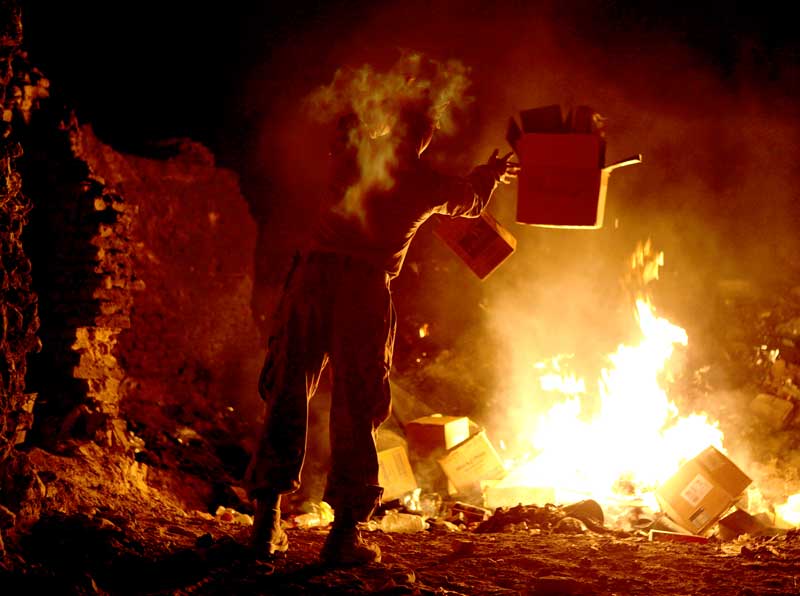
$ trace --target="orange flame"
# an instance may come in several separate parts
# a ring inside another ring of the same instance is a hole
[[[656,486],[674,474],[682,464],[711,444],[722,450],[723,435],[716,422],[712,422],[704,412],[682,417],[662,386],[664,375],[676,346],[687,346],[688,338],[684,329],[657,315],[648,298],[641,295],[636,301],[635,314],[641,333],[641,340],[635,345],[621,345],[608,358],[609,366],[602,371],[597,382],[596,405],[588,412],[585,381],[560,370],[559,359],[536,365],[541,387],[549,391],[557,391],[563,398],[530,424],[526,439],[532,450],[525,463],[517,466],[502,483],[506,486],[554,487],[559,494],[611,503],[635,494],[655,505],[652,493]],[[634,279],[641,289],[658,276],[658,267],[663,264],[663,253],[654,253],[649,242],[638,246],[632,261]]]
[[[800,526],[800,492],[790,496],[784,504],[775,506],[775,511],[780,525],[792,527]]]

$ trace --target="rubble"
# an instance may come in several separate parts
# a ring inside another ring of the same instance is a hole
[[[143,288],[132,264],[131,228],[136,214],[136,207],[94,175],[86,163],[73,154],[73,138],[78,126],[74,117],[52,100],[29,118],[25,156],[20,160],[25,191],[36,206],[36,215],[26,236],[26,246],[36,274],[33,280],[39,297],[40,335],[43,345],[41,353],[31,360],[31,387],[38,395],[33,411],[34,422],[30,441],[56,449],[73,439],[95,441],[131,454],[140,444],[129,432],[118,411],[122,393],[119,382],[126,374],[118,360],[117,336],[130,324],[133,293]]]
[[[48,82],[30,63],[21,47],[22,37],[22,23],[19,8],[12,2],[0,2],[1,37],[0,44],[0,142],[0,468],[14,447],[23,440],[33,421],[31,410],[34,397],[26,387],[27,355],[40,349],[40,342],[36,335],[39,324],[37,298],[32,285],[31,261],[23,245],[23,234],[30,220],[31,202],[22,189],[22,180],[19,170],[19,160],[23,153],[20,143],[20,129],[29,118],[30,112],[37,107],[39,99],[47,96]]]
[[[791,399],[780,398],[766,393],[759,393],[750,404],[750,410],[759,417],[774,430],[782,430],[790,425],[796,414],[797,410],[797,403]]]
[[[648,535],[650,542],[676,542],[699,543],[706,543],[710,540],[707,537],[684,533],[672,532],[660,530],[650,530]]]

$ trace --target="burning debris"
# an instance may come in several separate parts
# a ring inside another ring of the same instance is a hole
[[[594,389],[570,370],[567,356],[535,364],[540,391],[556,401],[549,411],[521,420],[520,436],[531,449],[522,457],[508,458],[512,450],[502,441],[504,463],[480,427],[462,416],[428,416],[405,424],[411,464],[422,490],[438,490],[446,499],[456,496],[496,512],[480,526],[482,532],[521,527],[523,522],[533,529],[553,531],[557,524],[563,532],[594,532],[649,533],[651,541],[688,540],[692,534],[705,541],[710,534],[725,539],[744,533],[759,535],[776,531],[776,525],[791,526],[793,497],[785,505],[765,503],[756,484],[725,455],[720,424],[703,411],[684,416],[670,394],[689,388],[674,386],[681,371],[669,367],[676,348],[684,350],[689,341],[686,331],[655,314],[648,286],[657,279],[665,257],[648,242],[637,246],[625,284],[636,296],[634,313],[641,333],[638,345],[622,345],[608,357],[609,367],[603,370]],[[759,393],[750,407],[764,420],[784,429],[795,407],[786,400]],[[561,506],[569,502],[594,503],[598,512],[589,518],[560,522],[570,517]],[[778,374],[786,370],[786,363],[776,366]]]

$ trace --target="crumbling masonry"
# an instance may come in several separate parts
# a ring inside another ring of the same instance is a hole
[[[133,274],[129,252],[130,232],[135,209],[91,174],[87,164],[74,156],[72,144],[78,126],[72,114],[49,99],[49,81],[31,65],[21,46],[21,15],[13,2],[1,1],[0,8],[0,99],[2,103],[2,139],[0,143],[0,295],[0,506],[22,519],[6,515],[6,526],[36,515],[45,488],[25,450],[13,449],[23,443],[57,450],[88,440],[130,452],[138,444],[119,417],[120,381],[125,375],[115,356],[117,334],[130,325],[131,292],[142,285]]]

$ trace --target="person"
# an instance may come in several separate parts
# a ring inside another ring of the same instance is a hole
[[[499,183],[509,183],[520,168],[495,149],[486,163],[476,167],[466,176],[448,176],[434,170],[420,157],[431,141],[437,124],[428,104],[405,106],[389,134],[368,142],[387,143],[394,155],[386,162],[391,182],[371,185],[352,201],[340,200],[364,177],[359,173],[356,150],[346,141],[359,120],[352,113],[340,120],[331,200],[317,221],[310,247],[296,255],[281,297],[259,382],[259,391],[267,406],[263,427],[248,473],[249,491],[257,506],[250,544],[269,555],[288,550],[288,537],[281,527],[280,496],[298,490],[305,453],[309,399],[314,395],[323,371],[330,362],[332,369],[330,424],[331,463],[323,499],[334,509],[334,520],[321,552],[322,562],[338,565],[355,565],[381,561],[379,548],[362,540],[357,523],[368,521],[381,499],[382,489],[378,484],[378,460],[374,434],[390,413],[390,373],[396,325],[390,282],[400,273],[406,253],[418,227],[434,213],[458,217],[479,217]]]

